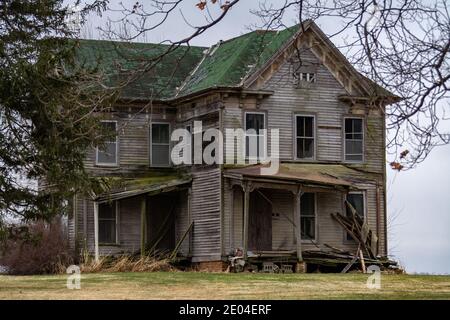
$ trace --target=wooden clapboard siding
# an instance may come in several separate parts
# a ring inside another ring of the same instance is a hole
[[[221,172],[219,168],[213,168],[211,169],[206,169],[193,172],[192,191],[191,207],[192,209],[192,217],[194,221],[193,244],[193,261],[220,260],[221,256],[221,178]]]
[[[243,153],[243,144],[241,140],[238,144],[238,138],[234,139],[226,139],[226,130],[244,129],[243,118],[243,110],[238,97],[231,97],[224,100],[225,112],[224,111],[222,122],[223,120],[224,136],[224,158],[228,154],[233,155],[233,159],[238,159],[238,157],[242,159]],[[234,150],[233,154],[230,150]],[[223,160],[227,162],[227,159]]]
[[[279,190],[261,190],[264,194],[272,203],[273,212],[272,219],[272,237],[273,241],[272,248],[274,250],[295,250],[295,242],[294,225],[291,223],[294,221],[293,194],[290,192]]]
[[[292,160],[294,153],[293,147],[294,143],[294,113],[301,113],[315,114],[316,118],[316,159],[320,161],[342,161],[342,120],[344,115],[348,113],[349,107],[338,100],[339,96],[346,93],[344,89],[328,70],[310,50],[306,49],[301,52],[301,57],[303,65],[312,65],[316,70],[316,83],[306,88],[298,88],[293,83],[291,62],[285,62],[280,67],[262,87],[264,89],[273,90],[274,94],[261,102],[259,109],[268,111],[268,129],[276,128],[280,129],[280,156],[282,160]]]
[[[86,155],[85,168],[96,175],[133,174],[142,174],[150,170],[149,152],[150,134],[150,122],[169,122],[173,128],[175,115],[171,113],[156,113],[152,114],[148,113],[144,110],[139,110],[139,112],[133,111],[119,111],[109,114],[101,116],[104,119],[117,121],[119,149],[118,150],[118,165],[115,167],[97,166],[95,162],[96,152],[94,148],[89,149]]]
[[[222,253],[225,255],[232,254],[232,242],[234,239],[232,234],[233,230],[233,225],[232,227],[233,219],[232,213],[233,211],[232,207],[234,201],[233,197],[234,189],[231,185],[229,179],[223,179],[222,183],[223,185],[223,193],[222,197],[223,201],[222,206],[223,210],[222,219]]]

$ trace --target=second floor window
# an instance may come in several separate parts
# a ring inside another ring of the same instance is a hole
[[[160,167],[166,167],[170,166],[170,125],[167,123],[151,123],[151,143],[150,147],[151,159],[151,166]]]
[[[265,113],[247,112],[245,114],[245,154],[246,158],[255,159],[264,159],[266,155],[266,148],[265,125]]]
[[[117,157],[118,153],[118,143],[117,136],[115,136],[117,129],[117,121],[101,121],[101,124],[104,128],[108,135],[108,136],[103,146],[97,147],[96,152],[96,164],[98,165],[113,166],[117,165],[118,161]]]
[[[296,118],[296,158],[301,159],[314,159],[314,127],[315,125],[314,116],[303,116],[297,115]]]
[[[99,204],[98,211],[99,209],[98,216],[98,232],[99,242],[103,244],[115,244],[117,241],[117,216],[116,203],[114,202],[112,203],[103,203]]]
[[[363,161],[364,148],[363,119],[359,118],[345,118],[344,122],[345,130],[345,161],[359,162]]]

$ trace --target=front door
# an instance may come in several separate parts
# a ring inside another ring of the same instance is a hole
[[[259,191],[256,190],[250,193],[249,213],[248,248],[254,251],[268,251],[272,250],[272,205],[263,197]]]

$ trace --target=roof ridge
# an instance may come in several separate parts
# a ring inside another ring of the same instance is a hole
[[[138,45],[169,46],[171,46],[171,44],[161,43],[145,42],[125,41],[109,39],[89,39],[79,38],[74,41],[89,42],[111,43],[117,44]],[[191,47],[193,48],[206,49],[210,47],[191,45],[180,45],[181,48],[186,47],[184,48]]]

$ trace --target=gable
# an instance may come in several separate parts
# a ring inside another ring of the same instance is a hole
[[[349,96],[360,97],[397,98],[394,94],[383,88],[361,74],[353,67],[345,57],[333,44],[314,22],[306,21],[302,28],[297,29],[297,33],[288,41],[263,65],[248,76],[244,83],[244,87],[259,89],[286,61],[290,60],[295,56],[300,56],[301,61],[301,50],[309,49],[315,55],[322,65],[326,67],[336,80],[346,91]]]
[[[329,47],[319,41],[317,37],[309,27],[305,32],[302,32],[285,47],[278,51],[267,64],[261,66],[260,70],[256,71],[253,75],[249,76],[245,84],[249,88],[260,89],[268,86],[267,82],[274,76],[280,77],[281,68],[283,68],[283,81],[287,84],[294,86],[293,71],[313,72],[323,66],[334,78],[339,85],[350,95],[364,95],[366,91],[364,87],[356,81],[355,76],[348,70],[349,64],[346,60],[338,59]],[[291,71],[286,70],[288,65]]]

